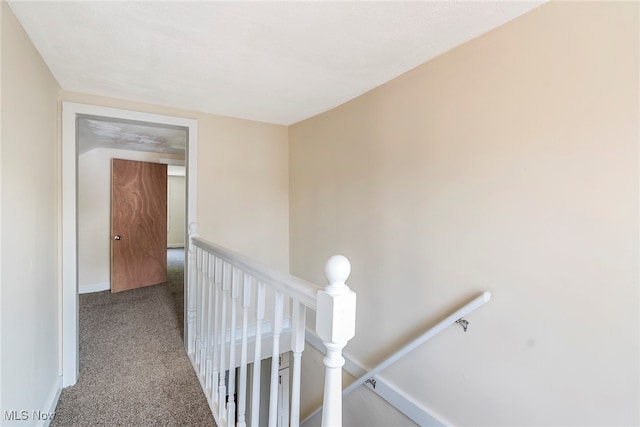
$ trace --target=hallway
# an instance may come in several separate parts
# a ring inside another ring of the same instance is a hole
[[[63,390],[51,426],[186,426],[215,426],[211,412],[184,349],[183,340],[183,277],[184,249],[168,249],[168,283],[115,294],[108,291],[80,295],[80,368],[79,379],[76,385]]]

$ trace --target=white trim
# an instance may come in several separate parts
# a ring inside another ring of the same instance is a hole
[[[76,195],[77,171],[76,116],[75,109],[69,108],[63,102],[62,109],[62,225],[62,359],[63,387],[76,384],[79,366],[78,349],[78,332],[79,328],[78,311],[77,270],[77,230],[76,219],[77,199]]]
[[[68,102],[62,102],[62,374],[62,386],[66,387],[76,383],[79,369],[78,324],[77,244],[77,158],[76,123],[78,116],[88,115],[179,126],[188,128],[187,156],[187,209],[185,225],[185,236],[188,223],[197,222],[197,143],[198,125],[197,120],[121,109]],[[189,269],[185,268],[185,281],[187,278]],[[187,332],[185,328],[185,342],[187,342]]]
[[[111,289],[110,283],[108,282],[104,282],[102,283],[98,283],[81,286],[78,287],[78,293],[81,294],[85,294],[105,291]]]
[[[57,406],[62,389],[62,376],[57,376],[55,380],[52,388],[46,401],[45,410],[47,412],[50,414],[54,414]],[[48,427],[50,425],[51,419],[41,420],[36,426]]]
[[[167,248],[170,249],[174,249],[183,248],[185,247],[185,243],[169,243],[168,245],[167,243]],[[186,257],[185,258],[186,260]]]
[[[170,176],[185,177],[186,175],[186,167],[183,165],[174,165],[168,164],[167,172],[169,177]]]
[[[447,425],[420,404],[379,377],[374,377],[376,382],[375,388],[369,383],[364,383],[368,388],[386,401],[402,413],[420,426],[428,426],[443,427]],[[343,353],[345,361],[343,369],[353,377],[358,378],[365,374],[367,370],[355,362]],[[307,328],[306,333],[306,342],[323,354],[326,354],[326,350],[320,338]]]
[[[377,394],[402,413],[420,426],[444,427],[448,425],[440,417],[436,417],[433,412],[428,410],[392,385],[386,382],[379,377],[373,377],[376,380],[375,387],[369,382],[365,383],[368,388]]]

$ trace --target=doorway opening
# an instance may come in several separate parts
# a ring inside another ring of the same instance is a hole
[[[183,238],[185,226],[184,212],[186,208],[185,158],[188,135],[188,129],[184,127],[154,123],[135,122],[103,117],[80,115],[77,120],[77,154],[78,176],[77,180],[78,288],[80,294],[108,290],[126,289],[140,285],[153,279],[158,282],[166,269],[161,247],[168,234],[163,236],[164,213],[170,214],[164,206],[169,200],[164,181],[169,182],[168,171],[181,167],[183,178],[171,178],[171,182],[179,179],[182,189],[174,187],[172,194],[181,195],[182,207],[172,209],[178,214],[172,217],[177,221],[171,226],[172,241],[179,243]],[[124,233],[128,235],[121,240],[115,236]]]
[[[80,145],[80,131],[84,121],[92,121],[96,127],[102,129],[102,137],[108,136],[109,132],[114,130],[113,125],[109,131],[109,123],[117,123],[124,126],[121,141],[131,147],[147,147],[150,152],[153,148],[152,140],[128,135],[126,130],[138,126],[146,126],[160,131],[180,129],[186,133],[186,144],[184,157],[186,188],[186,209],[182,226],[185,236],[188,224],[196,221],[197,120],[82,104],[63,102],[62,111],[62,273],[61,317],[62,341],[60,346],[62,363],[61,372],[64,387],[76,384],[79,366],[78,325],[79,293],[78,208],[78,189],[79,155],[86,147]],[[185,280],[189,270],[185,265]]]

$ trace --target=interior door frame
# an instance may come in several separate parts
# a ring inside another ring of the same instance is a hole
[[[117,119],[180,126],[188,128],[188,138],[185,159],[186,157],[187,202],[185,220],[185,235],[187,235],[187,225],[197,221],[197,152],[198,124],[197,120],[173,116],[155,114],[65,101],[62,105],[62,222],[61,227],[62,261],[61,318],[60,324],[62,341],[60,347],[62,383],[63,387],[71,386],[77,382],[79,367],[79,319],[77,227],[77,193],[78,145],[77,118],[85,116],[96,116]],[[188,343],[188,333],[185,320],[184,339]],[[185,284],[188,279],[188,270],[185,257]],[[187,303],[185,286],[185,304]],[[184,316],[188,315],[185,307]]]

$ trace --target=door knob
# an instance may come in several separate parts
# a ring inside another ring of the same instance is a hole
[[[113,238],[113,240],[121,240],[121,236],[119,235],[115,235]]]

